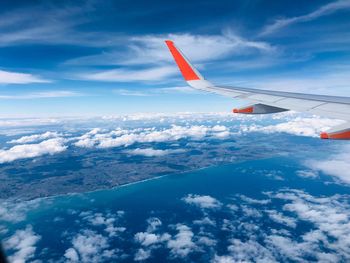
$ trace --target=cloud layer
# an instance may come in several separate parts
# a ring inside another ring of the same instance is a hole
[[[49,139],[36,144],[29,144],[17,145],[5,150],[0,150],[0,163],[5,163],[14,161],[19,159],[30,158],[41,156],[47,154],[54,154],[59,153],[66,150],[68,148],[64,144],[64,140],[61,138],[55,138],[53,139]]]

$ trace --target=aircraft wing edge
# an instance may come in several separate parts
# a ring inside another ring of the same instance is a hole
[[[195,89],[252,102],[253,104],[242,108],[233,110],[234,113],[249,114],[262,114],[273,113],[291,110],[306,112],[331,118],[347,120],[349,122],[341,129],[324,132],[319,136],[323,139],[350,139],[350,97],[341,97],[321,95],[306,94],[289,92],[265,90],[235,87],[219,87],[206,80],[195,68],[180,50],[175,46],[174,42],[170,40],[165,41],[179,69],[188,85]]]

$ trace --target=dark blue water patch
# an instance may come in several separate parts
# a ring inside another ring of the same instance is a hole
[[[137,249],[133,238],[135,233],[145,230],[147,226],[146,219],[154,216],[161,219],[163,223],[161,230],[174,235],[177,231],[166,226],[179,223],[190,225],[194,231],[198,233],[198,227],[192,224],[193,220],[203,218],[203,212],[195,207],[186,205],[182,198],[190,194],[205,195],[210,195],[224,204],[236,203],[240,205],[245,204],[236,196],[241,194],[258,199],[267,199],[265,192],[274,192],[284,189],[300,189],[317,196],[330,196],[336,194],[350,194],[349,187],[334,184],[326,185],[322,179],[299,178],[295,172],[304,168],[297,160],[288,158],[270,158],[207,168],[187,173],[172,175],[161,178],[114,189],[76,195],[68,195],[47,199],[51,200],[30,211],[26,220],[17,224],[7,224],[9,234],[30,224],[36,233],[43,237],[38,244],[40,249],[48,248],[47,253],[37,257],[45,261],[49,259],[57,260],[61,258],[67,248],[71,247],[71,239],[79,230],[92,228],[79,217],[79,213],[88,211],[104,213],[110,212],[114,214],[119,210],[125,211],[125,215],[118,224],[125,226],[127,230],[120,235],[121,239],[112,239],[110,246],[121,248],[129,254],[134,254]],[[208,212],[209,216],[219,222],[226,218],[240,220],[244,223],[252,223],[256,222],[266,231],[271,228],[278,229],[287,228],[268,219],[264,214],[262,218],[246,218],[241,208],[233,215],[226,211],[216,211]],[[219,254],[227,253],[227,245],[232,234],[213,227],[207,227],[218,242],[216,250]],[[169,259],[167,250],[162,248],[155,251],[149,262],[164,262],[164,259],[175,262],[179,259]],[[301,234],[313,228],[310,223],[300,221],[292,233],[296,241]],[[206,262],[205,253],[192,253],[188,261]],[[276,199],[266,206],[269,209],[280,210],[285,201]],[[235,232],[234,237],[243,240],[249,238],[242,232]],[[260,211],[259,204],[250,206]],[[94,231],[103,232],[102,228],[96,227]],[[130,257],[124,261],[131,261],[133,257]],[[206,255],[211,255],[209,249]],[[258,242],[260,237],[256,236]]]

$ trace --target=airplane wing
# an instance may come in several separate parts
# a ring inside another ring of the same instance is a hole
[[[327,117],[345,120],[348,121],[343,125],[336,127],[329,131],[321,133],[321,139],[350,139],[350,97],[342,97],[321,95],[317,95],[278,91],[255,89],[251,88],[233,87],[217,86],[206,80],[195,68],[184,55],[175,45],[172,40],[165,40],[168,47],[186,82],[193,88],[204,91],[218,94],[234,98],[243,99],[251,102],[251,105],[241,108],[232,110],[234,113],[249,114],[264,114],[281,112],[291,110],[300,111]]]

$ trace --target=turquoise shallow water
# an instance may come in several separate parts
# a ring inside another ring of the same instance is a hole
[[[315,228],[315,223],[297,219],[297,214],[286,210],[283,206],[291,200],[270,198],[274,194],[295,189],[316,198],[321,196],[330,197],[350,194],[350,187],[332,183],[331,177],[321,175],[317,178],[302,178],[296,175],[298,171],[305,169],[298,160],[285,157],[280,157],[207,168],[187,173],[167,176],[114,189],[81,194],[75,194],[44,199],[18,208],[9,207],[9,213],[23,216],[9,222],[3,222],[3,239],[7,239],[19,230],[30,229],[30,234],[40,237],[33,245],[35,249],[31,258],[44,261],[66,261],[65,252],[75,246],[80,261],[84,261],[84,256],[77,245],[80,234],[82,243],[87,246],[86,242],[105,242],[105,245],[94,249],[92,253],[97,261],[134,261],[138,252],[141,248],[148,252],[146,259],[152,262],[177,261],[211,261],[216,257],[230,253],[230,243],[233,238],[246,242],[254,235],[254,242],[270,250],[267,238],[273,232],[288,231],[287,237],[297,243],[300,236]],[[170,240],[175,240],[180,232],[178,225],[184,225],[189,228],[192,235],[190,239],[193,244],[186,252],[172,249]],[[146,246],[138,241],[135,235],[140,232],[145,232],[160,236],[166,233],[171,237]],[[294,227],[271,219],[268,215],[272,210],[289,217],[297,223]],[[196,196],[210,196],[211,208],[193,201]],[[147,231],[149,218],[157,218],[161,223],[156,229]],[[277,260],[293,261],[292,259],[273,252],[273,257]],[[303,255],[304,259],[316,260],[314,255]],[[232,225],[230,230],[225,229],[225,219]],[[204,244],[199,241],[203,236],[211,240]],[[210,219],[211,223],[195,222],[205,218]],[[14,255],[17,251],[9,248],[8,255]],[[255,226],[259,230],[248,230],[246,226]],[[93,220],[99,217],[104,219],[99,222]],[[111,251],[108,257],[104,251]],[[300,193],[292,193],[302,198]],[[114,229],[105,230],[112,225]]]

